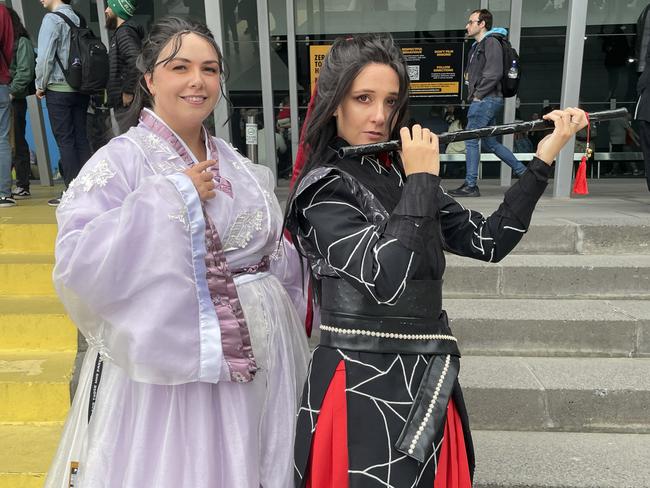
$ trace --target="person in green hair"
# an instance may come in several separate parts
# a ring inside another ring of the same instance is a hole
[[[115,110],[117,120],[120,127],[120,132],[124,132],[121,121],[121,115],[132,102],[139,73],[136,67],[136,59],[140,53],[144,34],[142,27],[132,20],[136,7],[135,0],[108,0],[105,12],[106,24],[107,29],[113,31],[109,46],[109,77],[107,85],[107,91],[108,105]]]

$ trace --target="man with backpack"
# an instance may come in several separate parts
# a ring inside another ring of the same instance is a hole
[[[136,60],[141,50],[142,39],[144,35],[143,28],[131,20],[135,10],[135,0],[108,0],[108,6],[105,11],[107,29],[114,31],[110,41],[109,52],[109,75],[107,88],[108,98],[108,105],[115,110],[116,117],[121,132],[125,132],[128,128],[123,125],[121,115],[130,105],[133,99],[139,75],[136,65]]]
[[[476,129],[496,124],[496,114],[503,108],[504,102],[504,89],[509,78],[518,83],[519,69],[517,62],[505,69],[506,74],[504,78],[504,41],[508,31],[501,28],[492,28],[493,17],[488,9],[480,9],[472,12],[466,25],[467,37],[475,40],[469,52],[465,80],[468,101],[470,102],[467,129]],[[464,183],[457,189],[448,193],[456,197],[480,197],[480,192],[477,183],[480,156],[478,140],[466,140],[466,175]],[[484,146],[512,168],[517,176],[526,171],[526,167],[516,159],[513,153],[497,141],[495,137],[482,139]],[[510,91],[505,94],[511,96],[512,86],[507,86]]]
[[[80,92],[71,86],[66,77],[65,69],[70,73],[71,28],[62,16],[64,16],[76,26],[80,26],[80,19],[69,4],[71,0],[40,0],[48,11],[41,24],[38,37],[38,51],[36,67],[36,94],[39,99],[45,98],[51,127],[60,152],[60,169],[66,188],[77,175],[90,156],[90,150],[86,129],[86,115],[90,95]],[[56,198],[47,202],[51,206],[57,206],[60,200]]]

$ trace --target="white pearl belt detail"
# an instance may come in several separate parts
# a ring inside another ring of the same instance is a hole
[[[349,335],[362,335],[374,337],[395,339],[408,340],[446,340],[456,342],[458,341],[453,335],[433,334],[410,334],[386,332],[380,332],[361,329],[347,329],[321,324],[320,329],[328,332]]]
[[[445,378],[448,371],[451,356],[447,354],[444,368],[436,386],[435,392],[431,400],[426,413],[414,437],[411,442],[410,447],[408,451],[409,454],[413,454],[413,453],[418,441],[422,434],[426,424],[429,420],[433,412],[434,407],[438,397],[443,382]]]

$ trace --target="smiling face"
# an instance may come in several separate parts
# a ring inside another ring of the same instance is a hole
[[[392,128],[388,126],[390,117],[395,108],[399,93],[399,78],[394,69],[384,64],[372,63],[367,65],[362,69],[354,80],[348,92],[334,114],[336,120],[338,136],[346,140],[349,144],[356,145],[387,141]]]
[[[183,35],[180,48],[171,60],[160,63],[172,54],[174,46],[173,39],[162,49],[153,72],[144,74],[147,87],[153,98],[153,111],[179,134],[199,127],[213,110],[220,96],[220,75],[218,54],[212,45],[200,35],[191,33]]]

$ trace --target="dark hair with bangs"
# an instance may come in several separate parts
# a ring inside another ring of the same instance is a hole
[[[473,14],[478,13],[478,19],[479,23],[481,22],[485,22],[485,27],[487,30],[491,30],[493,25],[493,15],[489,10],[485,9],[478,9],[473,11],[470,15]]]
[[[324,60],[319,75],[317,92],[310,118],[306,122],[304,138],[304,146],[308,152],[306,162],[295,183],[289,198],[289,203],[294,198],[295,191],[303,177],[311,170],[325,163],[332,158],[328,153],[328,147],[337,135],[336,121],[333,115],[348,93],[355,79],[365,66],[372,63],[384,64],[389,66],[397,73],[399,81],[399,92],[395,107],[388,120],[388,127],[392,128],[390,138],[398,139],[399,131],[407,118],[409,81],[407,65],[400,49],[389,34],[365,34],[351,37],[339,38],[335,41]]]
[[[374,63],[388,65],[396,72],[399,82],[399,91],[397,100],[387,122],[391,130],[390,139],[397,139],[401,128],[407,120],[409,79],[407,65],[400,49],[389,34],[365,34],[351,37],[339,38],[335,41],[324,60],[319,74],[317,91],[309,118],[305,120],[303,146],[307,154],[305,163],[288,197],[284,219],[284,226],[286,230],[291,214],[292,204],[301,181],[310,171],[331,161],[336,154],[328,148],[338,135],[334,113],[349,92],[354,81],[365,66]],[[315,278],[312,282],[314,292],[313,300],[318,303],[320,295],[320,283]],[[292,232],[291,237],[296,249],[301,250],[296,236]]]
[[[146,85],[145,74],[152,74],[157,66],[166,64],[173,60],[181,48],[184,36],[191,33],[201,36],[213,47],[217,54],[222,87],[221,94],[223,98],[224,66],[222,53],[211,32],[206,25],[195,20],[171,16],[167,16],[159,20],[152,26],[149,34],[143,44],[141,52],[136,61],[136,67],[141,74],[135,89],[133,102],[125,112],[119,118],[126,128],[137,125],[141,111],[144,107],[151,108],[153,104],[153,98]],[[165,59],[159,59],[161,53],[170,42],[172,48],[171,52]]]

